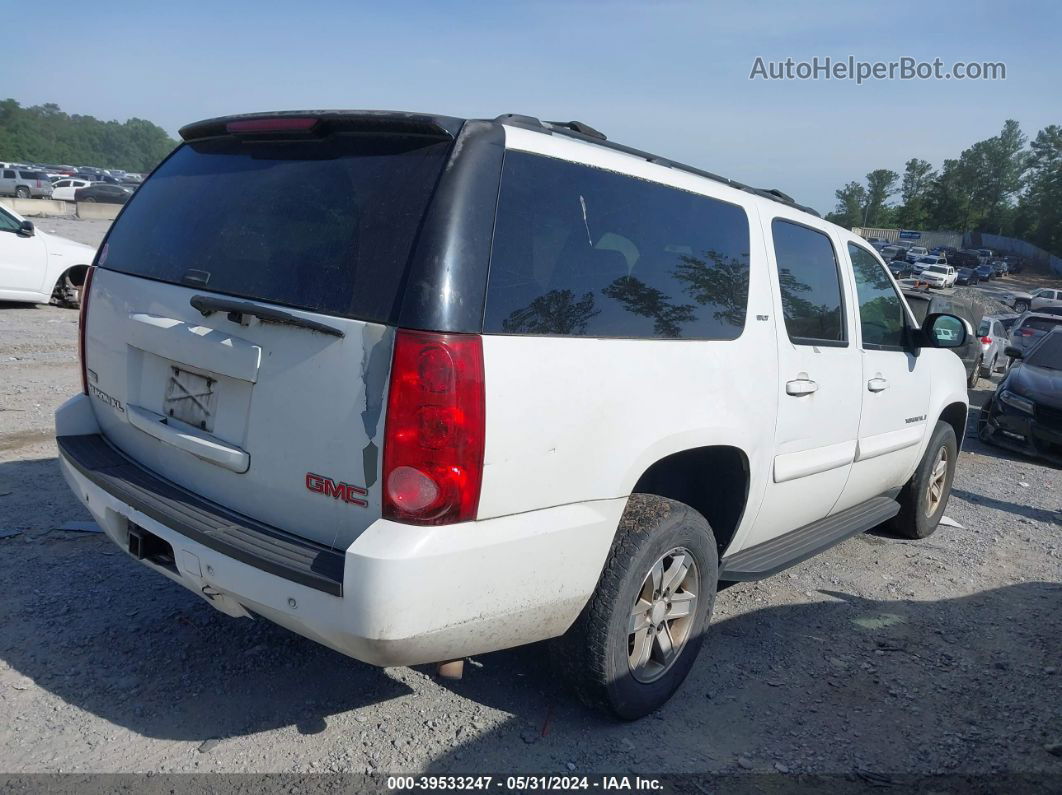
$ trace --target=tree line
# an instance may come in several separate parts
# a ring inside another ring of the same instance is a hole
[[[938,170],[928,161],[914,157],[907,161],[902,175],[883,167],[866,174],[865,182],[851,181],[836,191],[837,207],[826,218],[845,227],[906,228],[930,231],[937,230],[977,231],[1020,238],[1062,256],[1062,126],[1051,125],[1043,129],[1029,142],[1016,121],[1007,119],[998,135],[975,143],[954,159],[946,159]]]
[[[0,101],[0,160],[15,162],[117,168],[135,172],[146,172],[155,167],[176,145],[163,129],[144,119],[132,118],[124,122],[101,120],[91,116],[64,113],[56,104],[22,107],[19,102],[11,98]]]

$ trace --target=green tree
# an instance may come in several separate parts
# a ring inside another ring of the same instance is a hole
[[[100,120],[90,116],[68,115],[53,103],[23,108],[15,99],[0,100],[0,159],[34,163],[81,165],[123,169],[131,171],[149,171],[177,145],[161,128],[151,122],[135,118],[122,122]]]
[[[901,228],[922,229],[928,221],[928,213],[926,207],[926,197],[937,175],[929,161],[913,158],[906,162],[900,190],[902,203],[896,210],[896,222]]]
[[[864,210],[864,221],[863,226],[876,227],[884,225],[888,219],[888,213],[886,209],[886,201],[897,191],[896,184],[900,176],[890,169],[877,169],[867,174],[866,203]]]
[[[838,202],[835,211],[827,216],[827,219],[849,229],[863,224],[864,212],[867,201],[867,190],[860,182],[853,181],[848,183],[842,188],[834,192]]]

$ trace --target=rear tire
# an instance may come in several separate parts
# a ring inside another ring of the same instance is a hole
[[[20,198],[27,199],[31,197],[30,190],[22,186],[17,186],[15,192],[15,197]]]
[[[889,529],[897,536],[913,539],[924,539],[935,531],[946,507],[953,481],[958,450],[954,429],[946,422],[938,420],[923,458],[911,479],[904,487],[897,499],[901,507],[900,512],[889,522]]]
[[[714,602],[718,576],[718,556],[713,532],[704,517],[685,504],[653,495],[633,494],[628,502],[595,592],[568,633],[550,643],[554,667],[566,678],[584,702],[624,720],[636,720],[663,705],[684,681],[699,652]]]
[[[967,379],[968,388],[975,389],[978,383],[983,360],[979,357]]]

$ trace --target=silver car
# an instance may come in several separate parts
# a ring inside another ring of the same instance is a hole
[[[981,376],[986,378],[1003,369],[1006,362],[1005,350],[1010,341],[1007,329],[1003,322],[1003,318],[996,316],[984,316],[977,332],[982,349],[981,362]]]
[[[48,198],[52,196],[53,186],[46,173],[28,168],[5,168],[0,171],[0,195],[21,198]]]
[[[1056,327],[1062,325],[1062,316],[1035,312],[1025,312],[1015,325],[1011,333],[1009,346],[1023,352],[1027,350],[1042,337]],[[1008,363],[1008,368],[1014,361],[1012,357]]]

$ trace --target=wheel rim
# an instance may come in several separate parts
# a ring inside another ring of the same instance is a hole
[[[948,454],[946,446],[942,446],[937,453],[930,475],[929,484],[927,488],[927,496],[925,513],[927,517],[931,517],[938,509],[943,502],[948,470]]]
[[[660,557],[647,573],[629,614],[628,635],[628,660],[630,673],[638,682],[649,683],[663,676],[677,660],[690,636],[695,616],[699,591],[699,573],[694,557],[687,549],[679,547],[671,550]]]

